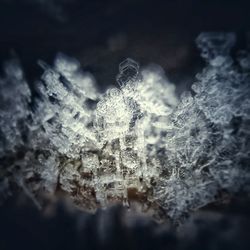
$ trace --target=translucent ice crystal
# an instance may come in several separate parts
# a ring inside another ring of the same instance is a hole
[[[131,59],[127,59],[120,64],[117,79],[120,88],[108,89],[106,93],[100,94],[95,86],[94,78],[89,74],[81,70],[79,62],[62,54],[58,54],[52,67],[40,61],[45,72],[35,84],[38,97],[33,97],[25,80],[22,71],[16,62],[8,63],[5,67],[5,76],[0,79],[1,87],[1,141],[0,154],[5,165],[0,174],[0,182],[3,190],[14,180],[38,204],[39,194],[45,191],[53,195],[58,189],[67,193],[79,207],[92,211],[99,207],[105,207],[115,202],[121,202],[126,206],[131,208],[139,206],[143,212],[150,213],[158,219],[163,217],[162,212],[175,220],[192,211],[213,202],[222,190],[231,194],[242,190],[246,192],[250,191],[250,173],[249,169],[250,155],[250,105],[249,68],[250,62],[248,52],[242,51],[237,54],[237,62],[230,56],[230,50],[235,41],[235,35],[231,33],[202,33],[197,39],[197,44],[208,64],[198,76],[192,87],[192,92],[184,92],[179,99],[175,93],[175,87],[169,81],[160,67],[152,66],[140,70],[138,63]],[[6,170],[10,177],[6,179]]]
[[[117,76],[117,81],[120,87],[122,87],[129,83],[132,83],[136,81],[138,76],[139,70],[139,64],[133,60],[129,58],[128,58],[119,64],[119,73]]]

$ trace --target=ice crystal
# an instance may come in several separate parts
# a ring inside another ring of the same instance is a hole
[[[31,94],[20,67],[16,62],[8,63],[5,67],[5,77],[1,79],[1,143],[0,152],[5,164],[6,171],[2,172],[4,187],[12,180],[17,181],[31,199],[39,199],[39,194],[44,191],[53,194],[59,189],[67,193],[79,207],[93,212],[98,206],[105,207],[115,202],[121,202],[126,206],[140,209],[162,219],[162,210],[171,218],[178,219],[184,214],[211,203],[222,190],[232,194],[239,191],[249,192],[250,121],[249,54],[244,50],[237,54],[238,65],[231,56],[230,51],[235,41],[235,35],[231,33],[202,33],[197,39],[197,44],[208,63],[192,86],[192,92],[184,92],[180,99],[176,96],[174,84],[170,83],[160,67],[152,66],[139,70],[139,65],[133,59],[127,59],[120,64],[117,81],[120,88],[108,89],[106,93],[100,94],[95,86],[94,78],[86,72],[82,71],[79,62],[59,53],[52,67],[40,61],[45,72],[35,86],[39,96],[31,99]],[[9,179],[4,178],[7,170],[11,173]],[[10,154],[15,160],[7,161]],[[21,149],[22,157],[18,156]]]
[[[133,60],[129,58],[128,58],[119,64],[119,72],[120,72],[117,76],[117,81],[120,87],[124,87],[127,84],[135,82],[137,80],[139,71],[139,67],[138,63]]]

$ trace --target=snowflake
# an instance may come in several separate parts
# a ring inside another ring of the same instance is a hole
[[[94,211],[99,207],[106,207],[110,204],[121,202],[126,206],[132,208],[139,206],[142,211],[153,215],[157,219],[162,219],[162,210],[172,219],[177,220],[187,213],[213,202],[218,194],[223,190],[233,194],[242,190],[249,192],[250,120],[249,53],[241,50],[237,55],[237,63],[229,54],[237,37],[232,33],[202,33],[196,41],[207,64],[192,86],[192,92],[184,92],[180,99],[176,96],[174,84],[170,83],[160,67],[149,67],[139,70],[139,64],[130,58],[120,63],[117,81],[120,88],[109,89],[102,95],[98,90],[93,76],[81,70],[79,62],[62,54],[58,54],[52,67],[40,61],[44,73],[36,84],[37,97],[32,95],[21,68],[16,60],[8,62],[4,67],[5,76],[0,79],[1,94],[0,127],[0,156],[5,164],[0,173],[0,190],[9,189],[9,183],[15,181],[26,194],[40,206],[39,194],[46,192],[56,196],[56,189],[61,189],[68,194],[79,207],[89,211]]]

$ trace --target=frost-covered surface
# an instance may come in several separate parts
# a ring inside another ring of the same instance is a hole
[[[236,40],[234,33],[202,33],[197,39],[197,44],[208,63],[204,70],[198,75],[191,92],[184,93],[179,100],[175,94],[175,86],[167,80],[161,67],[150,67],[139,70],[139,65],[130,58],[120,64],[120,72],[117,77],[120,88],[109,89],[105,94],[100,94],[95,86],[94,78],[89,74],[82,71],[78,62],[61,54],[58,55],[52,67],[40,62],[45,72],[35,86],[40,97],[32,97],[18,62],[10,62],[4,66],[6,74],[0,79],[1,87],[1,125],[0,129],[1,139],[0,153],[4,163],[0,172],[3,184],[1,190],[5,190],[13,182],[23,189],[32,200],[40,207],[39,198],[44,192],[54,194],[61,190],[67,193],[77,205],[87,210],[93,211],[100,206],[105,207],[115,202],[122,202],[125,206],[141,210],[158,218],[164,217],[163,212],[174,220],[191,211],[213,202],[222,191],[233,194],[239,191],[249,192],[250,171],[249,167],[250,157],[250,94],[249,55],[245,50],[238,53],[238,61],[234,62],[230,55],[230,50]]]

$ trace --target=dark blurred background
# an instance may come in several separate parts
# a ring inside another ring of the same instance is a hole
[[[83,69],[92,73],[103,90],[110,85],[115,85],[115,78],[118,71],[118,64],[125,58],[130,57],[138,61],[142,66],[154,63],[162,66],[170,80],[176,83],[178,93],[188,88],[194,79],[196,74],[204,65],[194,42],[198,34],[203,31],[235,31],[238,37],[237,47],[243,48],[248,46],[246,40],[250,30],[250,1],[236,0],[167,0],[163,1],[155,0],[129,0],[125,1],[111,0],[107,1],[99,0],[0,0],[0,64],[12,56],[18,56],[24,69],[26,77],[31,85],[34,80],[38,78],[42,71],[37,64],[37,60],[41,59],[51,64],[57,53],[62,52],[77,59],[81,62]],[[55,206],[55,213],[46,219],[29,202],[24,206],[17,205],[19,198],[14,197],[4,205],[0,207],[0,250],[13,249],[102,249],[149,249],[249,249],[250,230],[249,225],[249,202],[245,201],[235,203],[234,207],[208,207],[204,214],[198,215],[193,225],[184,230],[183,235],[179,235],[168,225],[160,226],[151,221],[140,219],[134,220],[133,225],[124,225],[120,215],[122,208],[115,208],[93,215],[87,215],[79,211],[66,211],[65,207],[58,202]],[[105,244],[100,243],[100,238],[104,237]]]
[[[238,42],[240,47],[245,47],[245,33],[250,30],[250,1],[236,0],[167,0],[163,1],[157,0],[110,0],[106,1],[100,0],[0,0],[0,62],[10,57],[11,53],[16,53],[20,58],[28,79],[32,82],[39,74],[38,59],[43,59],[51,64],[57,52],[62,52],[77,58],[81,63],[84,69],[93,73],[100,86],[106,86],[114,84],[119,62],[128,57],[135,59],[142,65],[153,63],[161,65],[165,70],[170,80],[181,86],[179,92],[188,87],[196,72],[200,69],[202,62],[196,49],[194,40],[201,31],[235,31],[238,35]]]

